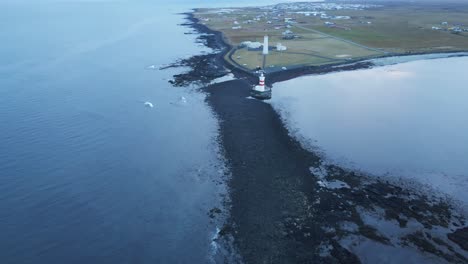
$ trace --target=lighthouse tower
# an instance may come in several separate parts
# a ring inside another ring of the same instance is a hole
[[[259,84],[255,86],[255,88],[254,89],[259,92],[265,92],[266,88],[265,90],[265,77],[263,73],[261,73],[261,75],[259,77]]]
[[[268,42],[268,36],[264,36],[263,52],[261,53],[264,55],[268,55],[269,50],[268,48],[269,42],[268,44],[269,40]]]
[[[270,88],[265,85],[265,77],[264,72],[261,72],[260,76],[259,77],[259,81],[258,85],[255,85],[251,91],[250,95],[254,98],[261,100],[271,99],[271,88]]]

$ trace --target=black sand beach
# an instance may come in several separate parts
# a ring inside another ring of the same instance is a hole
[[[338,243],[346,235],[360,236],[385,245],[392,245],[391,241],[374,227],[367,225],[360,216],[359,208],[373,210],[377,207],[382,209],[386,220],[396,221],[401,228],[406,227],[409,219],[415,219],[429,231],[434,226],[448,227],[452,226],[465,227],[466,223],[462,216],[457,215],[449,200],[438,197],[430,197],[410,188],[406,189],[392,183],[324,163],[318,154],[307,151],[289,133],[278,114],[268,103],[248,98],[250,88],[257,81],[256,76],[223,62],[223,57],[229,49],[220,32],[214,32],[199,23],[191,14],[186,14],[189,21],[186,25],[204,34],[201,39],[206,45],[221,52],[204,56],[197,56],[179,63],[192,67],[192,71],[174,77],[173,84],[178,87],[193,81],[208,85],[204,89],[208,95],[207,101],[220,120],[220,140],[232,176],[228,184],[230,188],[229,221],[220,231],[220,237],[233,237],[236,248],[244,263],[360,263],[359,258]],[[437,248],[433,246],[438,240],[427,232],[417,232],[403,238],[413,249],[436,255],[451,263],[467,263],[466,253],[441,242]],[[286,71],[267,77],[270,85],[275,82],[291,79],[306,74],[315,74],[372,67],[371,63],[356,63],[337,67],[333,65],[321,67],[310,67]],[[211,80],[225,73],[225,67],[235,75],[237,79],[208,86]],[[330,189],[320,185],[320,180],[343,182],[347,187]],[[463,245],[463,232],[459,231],[448,237],[454,242]],[[352,223],[357,227],[353,230],[343,228],[342,222]]]

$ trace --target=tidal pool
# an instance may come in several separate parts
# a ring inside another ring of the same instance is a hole
[[[468,184],[468,88],[468,57],[436,58],[427,59],[419,60],[369,69],[303,77],[275,84],[271,104],[279,113],[293,135],[298,138],[306,147],[322,152],[328,161],[379,176],[410,178],[439,190],[466,204],[468,200],[467,188]],[[377,61],[376,64],[399,62],[398,59],[389,61]]]

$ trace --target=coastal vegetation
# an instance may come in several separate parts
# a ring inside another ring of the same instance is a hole
[[[425,53],[467,51],[468,45],[468,4],[444,5],[433,5],[384,3],[377,5],[318,3],[290,3],[264,7],[197,9],[194,14],[202,23],[213,30],[222,32],[226,42],[231,45],[231,51],[225,55],[226,61],[238,67],[251,70],[263,65],[263,58],[260,48],[249,48],[242,44],[247,41],[256,43],[262,41],[264,34],[270,37],[270,53],[265,62],[265,68],[272,71],[293,67],[324,65],[391,55]],[[277,49],[278,44],[285,48]]]

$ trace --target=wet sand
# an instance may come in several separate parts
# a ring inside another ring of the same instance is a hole
[[[229,221],[220,231],[220,238],[234,238],[234,244],[245,263],[360,263],[359,258],[341,245],[339,241],[349,235],[361,236],[384,245],[393,245],[392,240],[377,229],[365,222],[360,211],[381,209],[386,220],[395,222],[402,228],[406,227],[409,220],[415,220],[427,230],[426,234],[412,233],[400,239],[414,249],[435,255],[450,262],[461,263],[467,261],[467,255],[451,245],[432,246],[436,238],[430,232],[435,225],[450,228],[467,226],[465,220],[457,214],[448,200],[423,194],[410,188],[405,188],[378,178],[374,178],[324,163],[317,154],[306,150],[289,135],[279,116],[269,104],[253,99],[248,99],[251,86],[256,82],[256,76],[223,62],[222,58],[229,49],[219,32],[214,32],[197,22],[190,13],[187,18],[193,23],[186,24],[199,32],[212,35],[202,37],[206,45],[222,52],[217,54],[195,57],[181,64],[187,66],[204,64],[185,75],[175,76],[174,83],[183,84],[185,80],[192,81],[198,75],[205,75],[200,82],[206,85],[207,100],[220,120],[220,140],[232,176],[230,180]],[[335,65],[289,70],[268,77],[269,84],[307,74],[372,67],[370,63],[357,63],[340,67]],[[224,72],[223,68],[229,69],[238,79],[211,85],[207,85],[216,75],[216,69]],[[324,182],[341,182],[348,187],[326,188]],[[357,227],[353,230],[343,228],[342,222],[352,223]],[[462,237],[459,232],[451,240]]]

